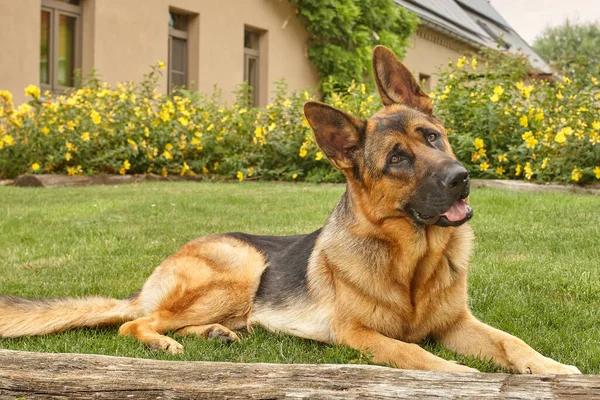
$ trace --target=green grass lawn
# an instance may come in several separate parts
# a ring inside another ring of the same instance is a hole
[[[343,186],[296,184],[218,184],[189,182],[55,189],[29,189],[0,186],[0,293],[32,297],[82,296],[96,294],[124,297],[136,291],[155,267],[188,240],[205,234],[233,231],[278,235],[308,233],[321,226],[343,191]],[[477,237],[470,275],[471,308],[481,320],[518,336],[542,353],[564,363],[577,365],[584,373],[600,373],[600,201],[599,197],[558,194],[525,194],[477,188],[470,197],[476,213],[472,223]],[[299,363],[332,363],[369,362],[356,351],[342,346],[332,346],[256,329],[252,335],[243,334],[241,343],[223,344],[196,338],[179,338],[186,351],[184,355],[173,356],[151,351],[132,339],[119,337],[115,328],[84,329],[40,337],[16,339],[0,339],[0,348],[31,351],[91,353],[164,359]],[[428,342],[425,347],[442,357],[456,359],[484,371],[499,371],[488,362],[459,356]]]

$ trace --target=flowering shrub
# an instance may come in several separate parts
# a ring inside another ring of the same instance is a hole
[[[0,178],[11,178],[24,173],[65,173],[71,175],[107,173],[133,174],[154,173],[165,176],[171,174],[244,179],[305,180],[316,182],[334,182],[342,180],[342,176],[330,166],[316,146],[312,132],[302,112],[303,103],[313,97],[307,90],[288,95],[285,83],[279,82],[274,101],[265,108],[248,107],[249,90],[241,87],[233,104],[225,107],[219,90],[211,96],[183,91],[171,96],[159,94],[155,86],[164,64],[159,63],[139,84],[128,82],[111,87],[92,76],[85,81],[80,89],[55,97],[47,92],[41,97],[40,89],[30,85],[24,92],[33,99],[15,109],[10,92],[0,92]],[[344,94],[332,94],[331,103],[360,117],[366,117],[380,106],[376,97],[367,93],[364,85],[353,84]]]
[[[456,154],[466,165],[472,176],[483,178],[504,178],[543,181],[587,182],[600,180],[600,83],[596,77],[582,73],[552,81],[528,79],[526,58],[487,51],[482,56],[486,61],[463,57],[443,71],[435,90],[431,95],[434,99],[437,115],[445,122],[453,148]]]

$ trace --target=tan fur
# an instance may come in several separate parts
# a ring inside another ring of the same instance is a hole
[[[321,103],[310,102],[305,105],[305,113],[319,144],[334,166],[347,176],[347,191],[333,211],[317,239],[308,262],[305,290],[290,294],[283,304],[255,301],[262,276],[269,267],[265,254],[243,241],[227,235],[199,238],[185,245],[156,269],[136,297],[126,300],[95,298],[38,302],[0,296],[0,337],[11,337],[46,334],[76,327],[124,323],[119,330],[120,334],[134,337],[152,348],[180,354],[184,347],[165,334],[170,331],[183,335],[194,335],[227,341],[239,339],[233,331],[259,323],[268,329],[326,342],[345,344],[372,354],[375,362],[394,365],[401,368],[461,372],[474,370],[431,354],[415,344],[430,336],[459,353],[485,357],[512,371],[522,373],[578,373],[577,368],[559,363],[536,352],[519,339],[481,323],[470,314],[467,296],[467,272],[474,234],[468,224],[452,227],[415,224],[404,207],[416,198],[418,186],[432,166],[442,170],[444,162],[455,161],[442,124],[431,115],[431,103],[408,71],[389,50],[378,46],[373,54],[376,79],[385,107],[366,122]],[[388,153],[395,144],[415,160],[411,172],[399,172],[391,178],[384,173]],[[435,148],[423,140],[422,129],[440,131],[443,147]],[[392,125],[397,122],[402,124],[401,130]]]

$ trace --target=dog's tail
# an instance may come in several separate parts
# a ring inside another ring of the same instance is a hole
[[[94,327],[118,324],[139,317],[139,308],[136,304],[135,297],[131,297],[123,300],[101,297],[70,298],[58,299],[28,299],[12,296],[6,296],[0,295],[0,337],[12,337],[33,336],[59,332],[78,327]]]

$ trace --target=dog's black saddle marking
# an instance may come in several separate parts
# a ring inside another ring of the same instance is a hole
[[[283,236],[262,236],[236,232],[225,234],[229,236],[241,240],[254,247],[265,255],[268,266],[262,276],[255,300],[259,302],[283,304],[287,301],[306,292],[307,288],[307,268],[309,259],[321,230],[320,229],[312,233],[305,235]]]

